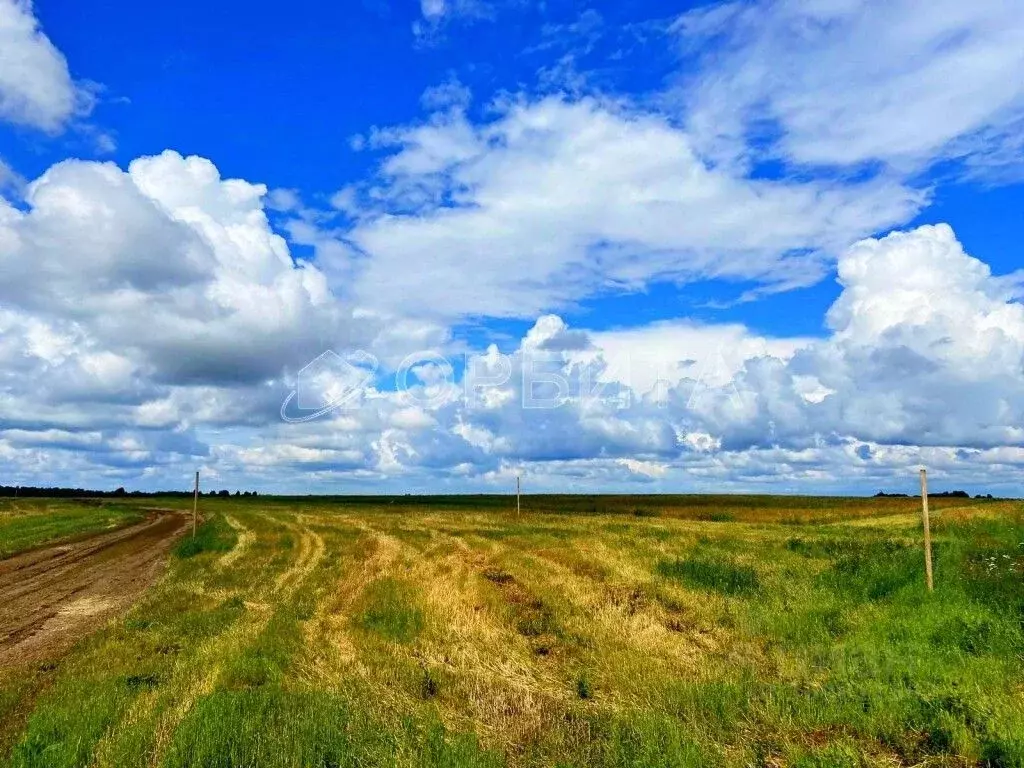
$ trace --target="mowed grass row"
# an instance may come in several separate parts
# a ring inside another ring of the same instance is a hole
[[[59,663],[18,671],[0,683],[0,743],[6,764],[18,766],[526,766],[845,766],[878,765],[1024,766],[1024,520],[1017,502],[942,501],[934,520],[936,592],[925,592],[919,527],[912,500],[792,501],[789,505],[745,499],[658,506],[655,498],[617,501],[613,513],[590,512],[575,499],[572,513],[477,511],[463,504],[203,500],[207,519],[197,539],[180,544],[167,577],[125,618],[82,643]]]

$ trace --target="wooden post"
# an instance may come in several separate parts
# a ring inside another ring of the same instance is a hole
[[[517,486],[516,490],[517,494],[517,515],[518,517],[521,511],[520,496],[520,478],[521,477],[517,476]]]
[[[195,476],[194,501],[192,525],[192,537],[195,538],[196,534],[197,507],[198,505],[199,481],[199,471],[196,471]]]
[[[927,587],[929,591],[933,591],[933,578],[932,555],[929,513],[927,479],[926,469],[920,469],[923,526],[924,534],[925,562]]]

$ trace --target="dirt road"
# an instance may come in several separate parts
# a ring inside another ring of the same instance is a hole
[[[160,575],[170,549],[188,523],[186,514],[168,510],[152,510],[147,520],[131,527],[104,533],[81,540],[31,551],[0,562],[0,670],[53,658],[69,648],[80,638],[103,625],[111,616],[126,610],[148,585]]]

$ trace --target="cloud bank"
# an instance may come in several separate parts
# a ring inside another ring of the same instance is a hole
[[[761,337],[740,325],[704,325],[680,319],[608,332],[569,328],[557,315],[542,315],[514,348],[461,349],[442,330],[403,334],[399,321],[346,300],[316,264],[297,259],[268,223],[265,187],[221,176],[210,161],[167,153],[134,161],[126,171],[108,163],[73,161],[58,164],[27,186],[24,208],[0,207],[0,266],[9,278],[2,288],[0,452],[14,477],[28,483],[46,475],[88,485],[131,478],[154,487],[176,484],[184,466],[200,463],[212,481],[292,489],[337,487],[495,489],[521,473],[536,487],[585,489],[616,487],[751,489],[770,483],[839,489],[882,480],[925,459],[941,473],[966,473],[992,484],[1009,483],[1024,458],[1024,312],[1009,284],[965,252],[948,225],[928,226],[859,241],[840,253],[837,271],[841,292],[827,314],[828,335],[822,339]],[[370,351],[385,362],[347,407],[308,424],[283,424],[277,411],[301,367],[325,348]],[[405,366],[406,392],[394,386],[402,357],[420,351],[415,364]],[[525,392],[524,368],[543,385]],[[455,361],[449,370],[437,364],[442,354]]]

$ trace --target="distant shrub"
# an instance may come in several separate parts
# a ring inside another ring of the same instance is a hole
[[[649,518],[660,517],[660,511],[646,508],[637,507],[632,510],[632,514],[636,517]]]
[[[733,513],[719,511],[717,512],[707,512],[698,514],[696,519],[709,522],[735,522],[737,518]]]
[[[743,595],[755,592],[761,587],[755,568],[740,564],[728,559],[708,556],[698,556],[693,558],[658,561],[657,572],[667,578],[681,582],[687,585],[713,590],[729,595]]]

